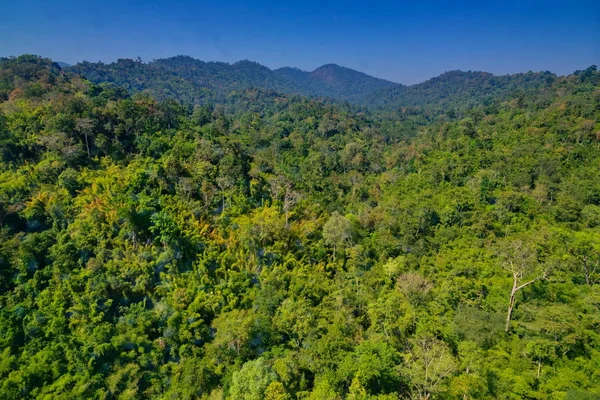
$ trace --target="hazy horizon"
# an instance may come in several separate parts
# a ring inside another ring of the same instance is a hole
[[[374,78],[385,80],[390,82],[407,86],[416,85],[454,71],[469,72],[477,72],[490,73],[496,76],[512,75],[533,72],[535,73],[548,71],[558,76],[569,75],[578,70],[582,70],[590,66],[590,65],[580,67],[564,74],[561,74],[551,70],[538,70],[518,71],[506,73],[494,73],[489,71],[469,69],[459,69],[443,71],[436,75],[429,77],[417,82],[408,83],[400,82],[373,75],[367,74],[366,72],[335,63],[326,63],[309,70],[304,69],[291,65],[274,68],[269,67],[259,61],[247,59],[242,59],[234,61],[208,60],[204,60],[184,54],[175,55],[147,60],[141,59],[142,62],[146,64],[159,60],[169,59],[182,56],[187,57],[191,57],[196,60],[207,63],[222,63],[232,65],[244,61],[253,62],[268,68],[273,71],[283,68],[290,68],[297,69],[303,72],[309,73],[313,72],[322,67],[329,65],[335,65],[339,67],[346,68],[365,74]],[[110,64],[115,63],[120,59],[126,59],[137,60],[137,57],[122,57],[118,59],[106,61],[102,60],[90,61],[92,60],[79,60],[71,63],[66,61],[49,57],[43,54],[34,54],[32,55],[49,58],[54,62],[63,63],[72,66],[84,62]],[[27,53],[22,54],[0,55],[0,57],[17,57]]]
[[[82,60],[111,62],[121,58],[141,58],[146,61],[182,54],[205,61],[233,62],[248,59],[274,69],[289,66],[310,72],[322,65],[332,63],[363,72],[372,76],[407,85],[418,83],[452,70],[484,71],[498,75],[547,70],[563,76],[596,63],[600,58],[599,4],[587,0],[576,4],[558,1],[546,2],[504,2],[496,4],[432,2],[425,4],[385,2],[374,5],[358,1],[341,1],[292,3],[236,1],[223,5],[204,2],[188,2],[173,4],[160,0],[149,3],[107,1],[101,4],[84,4],[73,1],[48,3],[37,0],[6,4],[0,18],[0,56],[35,54],[72,64]]]

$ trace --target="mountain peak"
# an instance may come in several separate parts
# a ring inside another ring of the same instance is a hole
[[[327,70],[342,69],[346,69],[350,70],[349,68],[343,67],[337,64],[333,63],[327,63],[329,64],[325,64],[315,69],[313,72],[320,70]]]
[[[249,60],[247,59],[243,59],[245,60],[240,60],[232,64],[233,66],[240,65],[242,66],[245,65],[259,66],[264,67],[264,66],[254,61]]]
[[[269,68],[257,62],[245,59],[246,60],[241,60],[236,62],[230,65],[234,68],[241,69],[250,69],[266,71],[272,72]]]

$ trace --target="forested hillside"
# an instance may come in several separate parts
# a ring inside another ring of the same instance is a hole
[[[328,64],[322,66],[311,72],[306,72],[291,68],[281,68],[274,71],[278,76],[282,76],[295,84],[295,93],[307,95],[319,96],[338,100],[347,101],[356,104],[365,105],[365,98],[370,94],[378,91],[403,86],[388,81],[372,77],[360,72],[333,64]]]
[[[371,105],[388,106],[418,106],[445,112],[463,111],[481,105],[487,106],[496,102],[526,95],[528,91],[543,89],[550,86],[556,79],[556,75],[548,71],[537,73],[530,72],[518,74],[499,76],[484,72],[475,72],[451,71],[419,84],[408,86],[397,86],[376,91],[363,102]]]
[[[155,60],[149,63],[125,59],[109,64],[82,62],[69,69],[97,84],[111,82],[122,86],[133,92],[147,92],[159,100],[174,98],[188,103],[201,104],[224,101],[232,91],[244,91],[251,88],[276,91],[282,93],[327,97],[339,100],[349,100],[360,104],[366,95],[380,89],[401,86],[391,82],[371,77],[365,74],[335,65],[325,65],[310,73],[292,68],[283,68],[273,71],[266,67],[251,61],[242,61],[232,64],[217,62],[205,62],[185,56],[177,56],[172,58]]]
[[[258,89],[237,90],[217,104],[192,105],[200,94],[181,75],[136,62],[115,64],[129,70],[144,69],[135,88],[130,78],[97,85],[38,56],[0,59],[0,333],[0,399],[75,399],[597,399],[600,395],[600,75],[594,66],[563,78],[548,74],[520,76],[515,92],[486,105],[473,99],[481,85],[467,86],[452,104],[459,112],[440,111],[434,99],[449,96],[435,85],[423,86],[424,97],[409,110],[356,113],[350,107]],[[164,91],[160,101],[143,92],[149,82]],[[89,80],[106,81],[100,70]],[[260,67],[244,63],[240,69]],[[477,82],[491,77],[475,75]]]
[[[96,84],[113,83],[123,87],[132,93],[145,92],[158,100],[175,99],[187,103],[202,105],[225,102],[234,90],[240,92],[250,89],[260,89],[282,93],[309,96],[340,102],[348,102],[356,106],[389,110],[408,107],[418,107],[418,112],[454,115],[480,105],[488,106],[518,96],[523,96],[530,90],[539,90],[550,86],[557,76],[549,72],[519,74],[499,76],[483,72],[452,71],[419,84],[407,86],[372,77],[360,72],[333,64],[324,65],[309,73],[295,68],[283,68],[272,70],[255,62],[243,61],[232,64],[200,61],[187,56],[178,56],[145,63],[140,60],[121,59],[111,64],[83,62],[67,68]]]

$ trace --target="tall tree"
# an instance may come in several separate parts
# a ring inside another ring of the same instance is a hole
[[[510,325],[516,301],[516,295],[519,291],[541,279],[545,279],[548,275],[548,271],[542,268],[537,259],[536,254],[529,244],[520,239],[516,239],[508,242],[501,245],[500,255],[502,260],[502,267],[511,274],[513,282],[509,297],[505,328],[506,333],[510,330]]]

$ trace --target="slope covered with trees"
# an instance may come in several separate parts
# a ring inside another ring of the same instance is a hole
[[[460,71],[451,71],[422,83],[409,86],[399,86],[378,90],[370,97],[364,100],[368,104],[383,106],[418,106],[426,108],[434,107],[446,111],[466,110],[481,105],[485,106],[500,101],[519,96],[525,96],[528,91],[543,89],[550,86],[558,77],[549,71],[537,73],[532,72],[498,76],[486,72]]]
[[[365,74],[332,64],[323,66],[312,72],[307,72],[285,67],[274,71],[257,63],[245,60],[232,64],[217,62],[205,62],[185,56],[177,56],[172,58],[155,60],[149,63],[125,59],[109,64],[83,62],[69,68],[95,83],[110,82],[125,87],[132,92],[147,92],[159,100],[170,98],[176,98],[181,101],[201,104],[210,101],[222,101],[233,91],[243,91],[251,88],[276,91],[282,93],[327,97],[339,100],[348,100],[359,104],[366,94],[379,89],[394,87],[399,85],[387,81],[371,77]]]
[[[303,98],[253,90],[232,93],[225,105],[191,107],[171,100],[159,101],[114,85],[96,85],[41,58],[26,56],[0,60],[0,332],[0,398],[313,399],[479,398],[590,399],[600,396],[600,75],[593,67],[566,77],[557,77],[544,90],[531,88],[492,107],[478,106],[452,120],[443,115],[416,121],[402,114],[353,113],[351,109]]]
[[[480,105],[491,105],[525,93],[529,90],[537,90],[549,87],[557,77],[549,72],[496,76],[491,73],[452,71],[419,84],[407,86],[372,77],[363,73],[333,64],[324,65],[311,72],[288,67],[272,70],[255,62],[243,61],[232,64],[217,62],[204,62],[185,55],[144,63],[140,60],[121,59],[111,64],[82,62],[68,69],[95,83],[114,83],[127,89],[132,93],[145,92],[160,101],[173,98],[186,103],[203,104],[225,101],[232,92],[253,89],[270,90],[282,93],[318,97],[370,108],[392,109],[411,107],[417,107],[419,112],[458,114]]]
[[[365,100],[368,95],[382,90],[394,88],[403,86],[381,79],[375,78],[360,72],[333,64],[328,64],[322,66],[311,72],[307,72],[292,68],[281,68],[274,71],[277,75],[281,76],[294,83],[297,93],[307,95],[326,97],[349,102],[355,104],[365,105]]]

